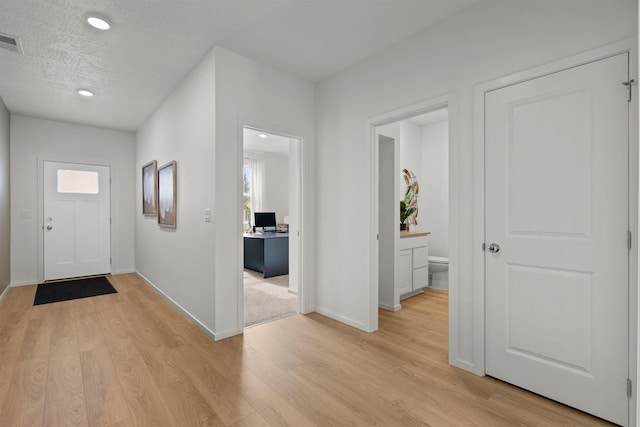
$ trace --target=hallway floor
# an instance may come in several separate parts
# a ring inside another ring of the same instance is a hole
[[[119,293],[33,307],[35,285],[11,288],[0,305],[0,427],[28,426],[256,426],[367,425],[400,426],[603,426],[609,424],[575,410],[491,378],[482,378],[447,365],[447,292],[431,290],[403,302],[403,309],[395,313],[380,311],[380,330],[370,335],[317,314],[292,316],[245,330],[245,334],[214,342],[134,273],[109,277]]]

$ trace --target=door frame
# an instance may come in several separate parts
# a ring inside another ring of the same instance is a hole
[[[110,198],[109,211],[110,218],[113,218],[112,205],[112,188],[113,175],[112,177],[113,168],[111,164],[104,164],[91,161],[84,161],[80,159],[72,159],[48,155],[45,157],[38,156],[37,161],[37,219],[36,223],[37,231],[37,255],[38,283],[44,282],[44,194],[44,162],[66,163],[80,165],[108,167],[110,172],[109,193]],[[110,223],[110,246],[109,251],[110,259],[112,259],[113,235],[113,229]],[[110,273],[114,265],[110,264]]]
[[[638,82],[637,39],[630,38],[621,41],[484,83],[474,87],[474,210],[473,263],[474,267],[473,326],[473,343],[474,363],[471,370],[481,376],[485,375],[485,253],[483,249],[485,239],[485,94],[490,91],[502,88],[547,75],[552,74],[619,54],[629,53],[629,76]],[[628,367],[629,377],[632,381],[632,397],[629,401],[629,426],[636,426],[637,412],[638,352],[638,246],[639,242],[638,229],[638,194],[639,186],[638,163],[638,91],[634,89],[629,107],[629,182],[628,186],[629,208],[629,225],[633,240],[629,254],[629,342],[629,363]]]
[[[304,133],[253,120],[238,120],[238,140],[239,140],[237,157],[238,169],[238,189],[242,188],[243,178],[244,143],[243,128],[249,128],[267,133],[299,140],[298,156],[295,160],[298,164],[299,195],[298,200],[298,210],[299,214],[298,223],[299,242],[298,249],[298,313],[305,314],[315,311],[314,291],[310,284],[309,276],[311,268],[308,261],[309,254],[305,250],[306,239],[304,231],[307,226],[309,212],[305,207],[308,194],[305,198],[305,161],[308,149],[305,143],[308,139]],[[242,214],[243,210],[243,198],[238,191],[237,198],[236,230],[238,230],[237,277],[237,315],[238,333],[244,333],[244,281],[243,277],[244,263],[244,248]]]
[[[365,130],[371,149],[371,165],[370,190],[371,194],[370,241],[370,268],[369,316],[367,324],[367,332],[375,332],[378,328],[379,284],[379,242],[377,238],[379,231],[379,144],[376,127],[407,119],[419,115],[446,108],[448,109],[448,145],[449,155],[448,164],[449,184],[448,188],[449,194],[449,310],[449,364],[460,365],[460,361],[453,360],[457,353],[457,323],[458,309],[456,305],[458,288],[458,235],[457,231],[458,221],[458,139],[459,119],[457,95],[453,92],[391,111],[371,118],[366,121]]]

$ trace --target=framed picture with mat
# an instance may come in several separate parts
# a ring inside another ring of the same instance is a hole
[[[172,161],[158,168],[158,223],[161,227],[176,228],[176,209],[177,205],[176,200],[177,193],[176,182],[176,161]]]

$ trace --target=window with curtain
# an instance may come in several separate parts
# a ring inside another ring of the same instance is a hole
[[[263,162],[257,159],[253,159],[245,158],[243,166],[243,220],[246,230],[253,222],[253,213],[262,211],[264,171]]]
[[[243,224],[245,225],[245,229],[247,229],[247,224],[251,224],[251,169],[249,165],[245,164],[243,167]]]

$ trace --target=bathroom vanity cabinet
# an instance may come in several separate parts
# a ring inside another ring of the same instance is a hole
[[[423,288],[428,287],[428,238],[429,232],[411,232],[401,231],[400,235],[398,265],[397,264],[398,274],[398,293],[401,299],[409,297],[421,292]]]

